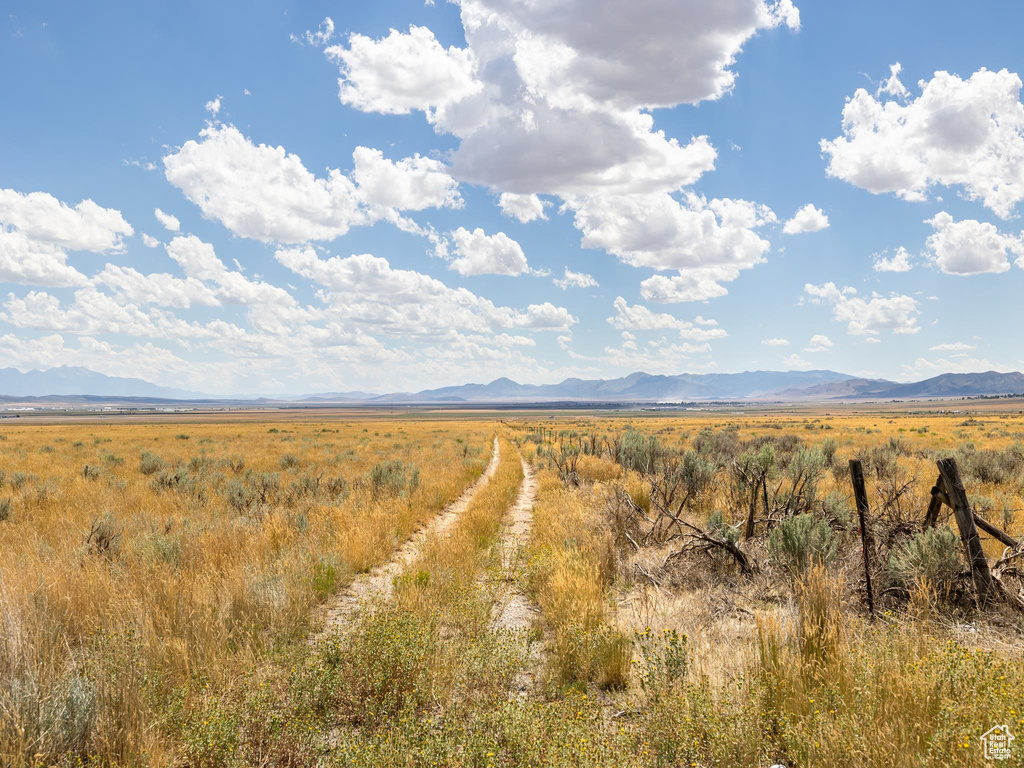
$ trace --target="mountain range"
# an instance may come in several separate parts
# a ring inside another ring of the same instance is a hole
[[[821,401],[862,399],[881,400],[1024,394],[1024,374],[994,372],[939,375],[922,381],[902,383],[881,379],[867,379],[827,370],[657,375],[639,372],[615,379],[588,379],[570,378],[556,384],[532,385],[501,378],[486,384],[469,384],[405,393],[378,394],[359,391],[332,392],[282,396],[214,396],[157,385],[140,379],[111,377],[78,366],[21,372],[13,368],[0,369],[0,397],[7,399],[83,396],[91,400],[98,398],[119,398],[196,401],[323,404],[538,403],[643,403],[697,401]]]
[[[31,370],[24,373],[14,368],[0,368],[0,396],[24,397],[62,395],[98,395],[112,397],[133,397],[194,400],[209,397],[200,393],[157,385],[141,379],[106,376],[83,367],[62,366],[45,370]]]

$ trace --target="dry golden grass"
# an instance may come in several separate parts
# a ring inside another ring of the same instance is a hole
[[[849,578],[859,579],[860,555],[846,557],[830,568],[814,567],[792,584],[770,570],[744,579],[723,559],[693,554],[674,575],[659,568],[672,543],[635,554],[628,544],[617,553],[619,567],[605,567],[609,489],[619,487],[643,510],[651,512],[651,484],[633,471],[622,474],[608,456],[615,440],[629,430],[656,435],[663,446],[725,454],[710,490],[690,500],[684,517],[701,528],[712,510],[721,510],[727,522],[742,523],[746,507],[729,482],[729,445],[699,442],[710,437],[738,444],[763,436],[798,438],[801,445],[832,455],[816,491],[817,500],[834,493],[850,502],[849,458],[882,467],[867,480],[874,513],[908,521],[922,517],[937,475],[936,457],[958,456],[972,502],[1014,535],[1021,536],[1024,481],[1020,459],[1024,420],[1019,414],[931,415],[897,414],[733,417],[714,413],[683,417],[586,419],[559,424],[514,424],[514,433],[537,444],[530,449],[544,470],[534,552],[537,596],[554,637],[556,658],[580,680],[599,681],[600,674],[578,647],[558,641],[572,626],[601,626],[604,633],[634,636],[629,689],[606,696],[605,711],[636,712],[638,718],[618,730],[635,752],[623,765],[730,765],[775,762],[819,766],[984,765],[978,737],[994,723],[1006,721],[1024,730],[1024,660],[1019,647],[1024,625],[1004,611],[976,619],[946,605],[930,583],[917,581],[902,612],[887,610],[877,626],[868,622]],[[606,449],[580,457],[575,466],[582,487],[563,482],[556,468],[572,466],[558,457],[584,447],[595,432]],[[659,575],[661,585],[654,588],[630,569],[634,562]],[[667,668],[687,669],[682,687],[665,677]],[[1002,544],[982,536],[990,559],[1000,556]],[[1009,453],[1001,470],[998,456],[974,457],[987,451]]]
[[[384,560],[413,530],[457,496],[485,466],[492,427],[483,424],[333,422],[326,424],[200,424],[140,426],[99,425],[4,428],[0,442],[0,499],[10,499],[9,517],[0,523],[0,751],[5,766],[77,757],[108,762],[170,764],[176,760],[175,727],[206,689],[230,691],[279,644],[303,638],[310,628],[311,609],[356,573]],[[374,466],[403,461],[404,488],[376,488],[371,481]],[[158,455],[160,468],[143,475],[142,452]],[[267,498],[252,496],[258,485]]]
[[[590,447],[563,479],[556,460],[571,444],[607,447],[630,428],[657,437],[663,446],[714,456],[721,445],[772,435],[830,455],[816,492],[815,515],[830,492],[849,503],[848,459],[869,461],[868,490],[874,513],[909,520],[924,513],[939,456],[957,455],[965,470],[968,495],[993,521],[1019,537],[1024,533],[1024,480],[1013,453],[1024,440],[1024,415],[987,408],[960,414],[900,413],[876,405],[861,410],[566,416],[498,425],[469,416],[342,420],[138,425],[89,424],[2,428],[0,502],[12,500],[0,537],[0,763],[162,765],[642,766],[783,764],[816,766],[983,765],[977,736],[996,722],[1024,732],[1023,626],[1007,612],[980,613],[919,578],[902,598],[887,597],[877,624],[863,614],[856,529],[837,521],[844,548],[834,562],[790,576],[769,561],[764,538],[742,543],[762,568],[744,577],[726,556],[690,553],[663,567],[678,538],[634,552],[611,513],[619,489],[648,514],[655,505],[650,480]],[[541,609],[550,684],[537,699],[508,697],[517,668],[527,661],[523,640],[491,626],[501,523],[523,477],[512,437],[538,470],[539,495],[526,557],[528,588]],[[398,578],[391,602],[374,606],[347,630],[311,647],[306,639],[317,630],[315,608],[356,573],[381,562],[483,470],[496,426],[503,451],[498,471],[443,536],[428,538],[419,558]],[[729,459],[720,464],[712,484],[685,505],[685,520],[702,527],[717,510],[727,523],[739,524],[746,513],[745,495],[730,481]],[[990,558],[1003,549],[983,536]],[[637,564],[658,578],[653,587]]]
[[[545,470],[538,473],[539,494],[534,513],[533,537],[527,552],[530,585],[550,630],[549,652],[554,682],[561,684],[587,684],[592,682],[605,687],[622,686],[627,680],[630,657],[628,642],[609,624],[614,612],[608,592],[616,577],[615,555],[611,533],[593,509],[601,504],[597,496],[566,489],[556,472]]]

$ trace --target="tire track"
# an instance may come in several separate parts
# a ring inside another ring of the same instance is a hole
[[[530,538],[533,522],[533,508],[536,501],[538,488],[532,468],[521,455],[523,478],[517,498],[509,513],[510,520],[500,542],[501,561],[502,565],[501,582],[492,613],[492,626],[494,630],[526,635],[527,653],[525,664],[516,672],[511,693],[522,697],[531,694],[536,688],[536,671],[539,667],[543,652],[542,643],[529,636],[540,609],[532,602],[519,585],[522,553]]]
[[[388,561],[358,576],[344,589],[339,593],[325,611],[325,623],[321,637],[350,623],[362,604],[371,599],[390,599],[394,589],[394,580],[405,569],[418,558],[428,537],[441,533],[448,529],[468,506],[479,490],[488,483],[498,467],[500,456],[500,448],[497,436],[495,436],[491,458],[483,474],[462,493],[460,497],[412,535]]]

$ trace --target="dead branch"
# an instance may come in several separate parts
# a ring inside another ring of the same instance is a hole
[[[754,573],[754,567],[748,557],[734,542],[713,535],[685,521],[676,518],[676,522],[688,530],[687,540],[680,549],[667,555],[663,564],[664,569],[671,561],[691,551],[709,552],[715,548],[729,553],[737,563],[742,573],[748,575]]]

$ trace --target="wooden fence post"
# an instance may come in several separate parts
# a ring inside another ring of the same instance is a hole
[[[939,513],[943,504],[943,500],[936,491],[945,493],[944,484],[941,474],[936,481],[935,485],[932,490],[932,496],[926,514],[924,522],[924,528],[934,527],[937,523]]]
[[[955,458],[946,458],[936,462],[945,485],[945,490],[952,506],[971,569],[980,604],[986,603],[993,592],[995,587],[985,554],[983,550],[973,515],[969,505],[964,485]]]
[[[1019,544],[1016,540],[997,527],[975,513],[973,517],[976,524],[979,528],[998,540],[1006,546],[1012,549],[1016,549]]]
[[[870,575],[869,540],[867,529],[867,519],[869,512],[869,508],[862,465],[861,461],[852,458],[849,463],[857,506],[863,553],[867,600],[869,611],[873,621],[875,617],[874,601]]]

